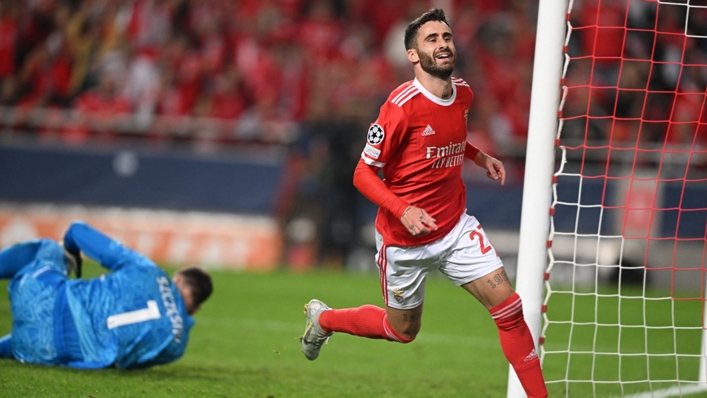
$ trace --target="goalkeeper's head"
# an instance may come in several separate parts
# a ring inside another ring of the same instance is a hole
[[[187,312],[191,315],[198,311],[201,305],[211,294],[213,290],[212,280],[210,274],[202,268],[194,266],[190,266],[181,269],[174,275],[173,279],[175,284],[180,291],[184,300]]]

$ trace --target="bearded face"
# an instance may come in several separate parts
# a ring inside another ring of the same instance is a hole
[[[419,48],[417,50],[421,68],[427,73],[440,79],[445,80],[449,78],[453,72],[456,59],[456,53],[453,47],[448,46],[436,49],[430,54]]]

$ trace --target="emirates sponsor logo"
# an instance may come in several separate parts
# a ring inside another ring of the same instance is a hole
[[[466,141],[458,143],[449,142],[451,144],[441,147],[430,146],[426,148],[426,159],[436,159],[430,167],[433,168],[444,168],[462,166],[464,159],[464,154]]]

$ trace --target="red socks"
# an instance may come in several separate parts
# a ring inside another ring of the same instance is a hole
[[[528,397],[535,398],[547,397],[547,392],[539,360],[532,336],[523,317],[521,297],[515,292],[510,298],[490,310],[492,316],[498,327],[501,346],[504,354],[513,367]],[[342,332],[363,337],[408,343],[413,340],[407,339],[395,332],[388,322],[385,309],[372,305],[364,305],[356,308],[338,309],[325,310],[319,317],[320,326],[327,332]]]
[[[365,305],[356,308],[338,309],[334,309],[323,311],[319,318],[320,325],[326,332],[342,332],[358,336],[376,339],[383,339],[405,343],[413,341],[404,337],[395,332],[388,322],[385,309],[372,305]]]
[[[515,292],[510,298],[490,310],[491,315],[498,327],[501,346],[505,356],[513,367],[528,397],[547,397],[548,393],[545,385],[540,363],[531,333],[523,317],[522,303],[519,295]]]

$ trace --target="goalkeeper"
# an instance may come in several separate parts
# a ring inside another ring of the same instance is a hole
[[[171,278],[150,259],[126,247],[83,222],[74,222],[65,233],[62,245],[50,239],[39,239],[13,245],[0,251],[0,278],[11,279],[8,287],[13,317],[13,328],[11,334],[0,338],[0,358],[14,358],[22,362],[50,365],[63,365],[75,368],[95,368],[114,367],[126,369],[143,368],[168,363],[179,359],[185,351],[194,321],[192,316],[212,292],[211,276],[199,267],[182,268]],[[67,278],[72,269],[80,278],[81,252],[112,272],[89,280]]]

